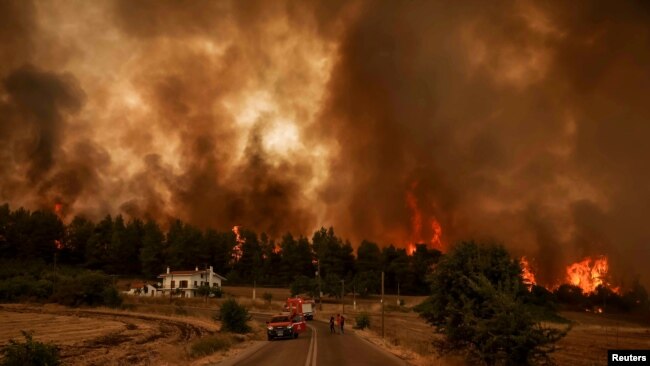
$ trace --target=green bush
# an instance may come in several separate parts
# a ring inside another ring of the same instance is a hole
[[[84,305],[97,306],[104,305],[112,307],[117,307],[121,305],[122,300],[118,292],[114,287],[112,283],[112,279],[108,276],[98,272],[85,271],[73,276],[58,276],[54,292],[51,299],[55,302],[68,306],[79,306]]]
[[[31,332],[21,331],[25,339],[25,343],[20,343],[14,340],[10,340],[8,345],[3,348],[1,352],[4,356],[0,362],[0,366],[55,366],[61,364],[58,348],[55,345],[47,344],[33,340]]]
[[[272,299],[273,299],[273,295],[272,294],[268,292],[264,292],[262,295],[262,297],[267,303],[271,303]]]
[[[369,328],[370,326],[370,318],[368,314],[364,312],[358,314],[355,319],[356,323],[355,329],[362,329]]]
[[[195,358],[209,355],[221,350],[225,350],[229,349],[230,345],[230,341],[222,336],[215,335],[203,337],[193,343],[190,348],[190,355]]]
[[[431,278],[431,296],[415,308],[429,324],[435,327],[435,332],[444,335],[444,341],[438,344],[442,350],[457,351],[464,351],[475,364],[489,364],[523,365],[549,362],[548,354],[554,350],[554,343],[566,335],[566,331],[542,327],[534,318],[524,301],[527,291],[521,277],[521,270],[517,260],[513,259],[503,247],[498,245],[481,245],[471,242],[459,243],[448,252],[435,268]]]
[[[116,288],[112,286],[105,288],[102,292],[102,300],[104,305],[109,307],[116,308],[122,305],[123,300]]]
[[[0,301],[10,302],[25,299],[43,299],[48,297],[51,293],[52,284],[46,281],[37,279],[28,275],[20,275],[15,277],[0,281]]]
[[[222,287],[212,287],[210,293],[210,294],[216,298],[220,298],[223,296],[223,292],[221,288]]]
[[[251,330],[247,323],[250,317],[246,308],[238,303],[233,299],[227,299],[220,308],[219,319],[222,323],[222,330],[235,333],[247,333]]]

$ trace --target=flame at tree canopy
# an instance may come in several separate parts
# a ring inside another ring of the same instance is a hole
[[[415,252],[416,244],[425,243],[429,243],[434,249],[443,250],[444,248],[442,241],[442,228],[437,218],[432,215],[429,215],[431,222],[431,239],[429,240],[425,239],[425,233],[423,233],[423,214],[420,208],[415,192],[418,185],[417,180],[411,184],[410,189],[406,191],[406,203],[411,213],[411,237],[407,247],[407,252],[410,256]]]
[[[240,233],[240,226],[235,226],[232,228],[232,232],[236,235],[235,239],[236,243],[232,250],[232,259],[234,262],[238,262],[241,258],[243,253],[243,249],[242,247],[245,242],[245,238],[242,237]]]
[[[522,256],[520,259],[520,265],[522,269],[522,275],[524,282],[524,284],[528,287],[529,291],[535,284],[536,286],[536,281],[535,276],[531,269],[530,264],[526,257]]]
[[[586,294],[594,293],[598,286],[602,285],[616,293],[620,293],[620,288],[611,286],[608,282],[608,276],[609,266],[607,257],[603,256],[587,257],[582,260],[566,266],[566,276],[563,282],[578,287]],[[532,286],[537,284],[535,275],[527,258],[525,256],[520,258],[519,262],[522,269],[522,277],[524,282],[530,290]],[[544,285],[548,290],[552,290],[558,285],[552,286]]]
[[[600,257],[587,257],[581,261],[569,265],[566,270],[567,274],[567,278],[566,280],[569,284],[580,287],[584,293],[593,293],[599,285],[608,286],[606,281],[609,268],[607,257],[602,256]],[[616,292],[617,289],[611,289]]]

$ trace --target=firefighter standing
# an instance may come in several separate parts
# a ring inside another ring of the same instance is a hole
[[[330,323],[330,333],[336,333],[335,329],[334,318],[332,315],[330,318],[329,325]]]
[[[338,328],[340,328],[341,322],[341,318],[340,314],[337,314],[336,319],[336,324]]]
[[[340,319],[340,330],[341,334],[344,334],[344,326],[345,320],[344,316],[341,316]]]

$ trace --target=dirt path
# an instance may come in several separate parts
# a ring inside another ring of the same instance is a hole
[[[187,348],[190,342],[199,337],[217,332],[219,324],[198,319],[173,317],[111,310],[73,309],[57,306],[1,305],[0,310],[0,345],[5,343],[11,338],[20,338],[20,330],[29,330],[34,332],[34,339],[56,343],[61,349],[61,355],[64,363],[74,365],[164,365],[187,364]]]

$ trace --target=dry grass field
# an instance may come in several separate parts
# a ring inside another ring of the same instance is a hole
[[[260,340],[263,330],[261,326],[255,325],[255,333],[243,337],[217,333],[221,324],[200,316],[158,315],[162,311],[155,312],[121,311],[105,309],[72,309],[60,306],[12,304],[0,306],[0,345],[6,344],[10,338],[21,340],[20,330],[32,331],[36,340],[57,344],[61,351],[61,357],[65,364],[75,365],[199,365],[216,362],[239,351],[253,342]],[[192,344],[205,336],[222,337],[234,346],[228,351],[201,358],[190,357],[190,349]],[[157,304],[151,308],[161,308]]]

